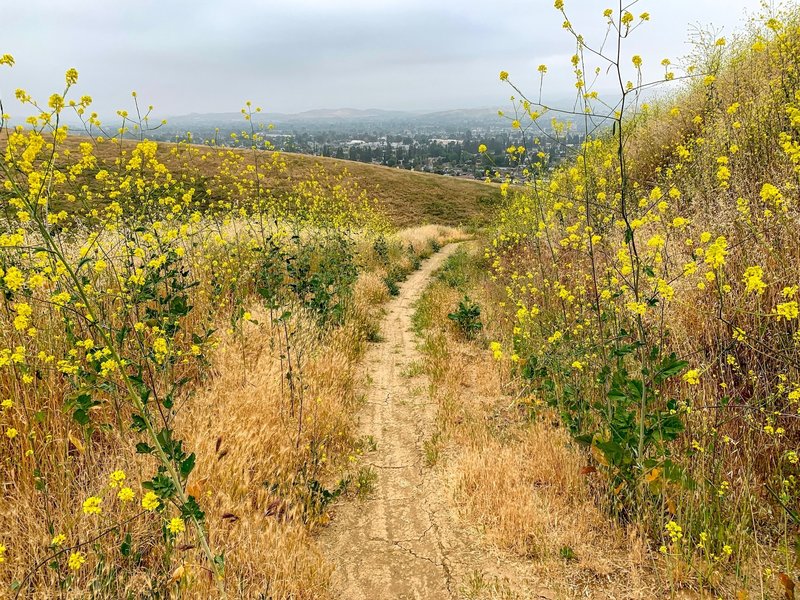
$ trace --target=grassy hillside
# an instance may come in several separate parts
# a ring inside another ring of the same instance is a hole
[[[338,597],[331,565],[352,555],[324,556],[313,535],[328,524],[335,502],[365,497],[389,478],[383,470],[424,468],[453,507],[433,505],[407,478],[391,513],[429,515],[428,530],[371,540],[443,568],[449,564],[400,544],[442,535],[433,513],[458,514],[458,527],[518,560],[558,598],[793,598],[800,573],[800,16],[793,11],[765,14],[741,40],[707,39],[696,52],[697,67],[680,77],[665,60],[664,83],[684,80],[680,88],[647,106],[641,55],[598,56],[565,21],[578,47],[572,62],[584,113],[605,111],[613,126],[582,140],[571,159],[557,165],[532,164],[507,198],[493,185],[323,158],[206,146],[66,137],[45,114],[40,129],[9,132],[0,169],[0,446],[0,480],[8,491],[0,501],[0,589],[44,596],[147,597],[259,597],[294,599]],[[469,243],[454,251],[416,307],[415,327],[424,336],[422,364],[380,326],[383,313],[403,336],[411,300],[398,284],[462,231],[436,224],[392,233],[386,223],[487,224],[485,246]],[[379,419],[359,418],[371,381],[382,395],[397,387],[409,393],[386,405],[426,408],[417,426],[418,461],[385,460],[374,451],[407,446],[356,428],[359,420],[381,434],[411,430],[389,412]],[[464,588],[447,568],[445,584],[466,598],[532,597],[476,572]],[[651,18],[620,8],[602,15],[620,43]],[[620,98],[596,99],[592,59],[620,82]],[[520,93],[516,127],[536,131],[543,114]],[[384,341],[381,362],[362,361],[368,343]],[[388,388],[372,375],[383,368],[401,376]],[[398,292],[403,318],[385,305]],[[55,114],[65,105],[58,94],[48,102]],[[363,573],[376,565],[350,560]],[[412,381],[424,369],[431,384]]]
[[[411,171],[336,159],[295,154],[284,154],[284,159],[291,175],[302,179],[317,163],[330,172],[338,174],[346,169],[358,184],[379,200],[391,221],[399,226],[410,226],[425,223],[447,225],[485,224],[493,218],[494,209],[498,208],[501,198],[499,186],[478,181]]]
[[[501,198],[499,186],[478,181],[411,171],[330,158],[286,153],[261,152],[255,155],[249,150],[235,150],[224,148],[159,142],[158,158],[165,161],[176,176],[194,177],[207,181],[236,162],[236,169],[246,170],[256,156],[261,164],[269,164],[274,167],[262,172],[263,185],[278,197],[292,196],[295,184],[314,178],[327,181],[331,186],[343,183],[365,192],[371,198],[377,200],[378,208],[395,226],[402,227],[424,224],[450,225],[486,225],[498,209]],[[107,141],[95,146],[95,155],[104,162],[123,156],[128,156],[135,146],[133,141],[116,142]],[[71,137],[63,146],[74,152],[78,151],[80,144],[89,142],[89,138]],[[228,190],[218,190],[213,199],[228,198]],[[93,176],[103,165],[87,173]]]

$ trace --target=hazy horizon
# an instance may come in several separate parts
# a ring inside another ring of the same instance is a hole
[[[79,0],[66,5],[48,0],[31,0],[10,10],[0,53],[12,53],[18,65],[0,73],[0,90],[8,111],[15,117],[26,115],[13,99],[13,90],[20,86],[42,100],[61,89],[65,69],[75,66],[81,74],[75,95],[90,94],[94,99],[93,109],[102,114],[133,107],[130,92],[135,89],[142,105],[154,104],[156,117],[238,111],[248,99],[270,113],[301,113],[309,110],[350,108],[426,112],[507,106],[512,89],[498,81],[498,72],[505,69],[524,90],[538,91],[537,64],[549,65],[544,95],[552,102],[559,102],[574,92],[569,56],[574,52],[574,40],[560,28],[563,18],[550,1],[509,1],[504,12],[477,0],[429,2],[421,0],[388,0],[379,4],[362,0],[297,0],[291,3],[232,0],[224,5],[177,0],[164,6],[153,0],[101,3]],[[758,10],[759,0],[678,0],[670,3],[642,0],[632,10],[650,13],[653,19],[631,38],[625,52],[642,54],[647,74],[659,76],[661,58],[676,59],[685,54],[690,24],[713,24],[729,36],[744,23],[745,10]],[[566,0],[569,17],[588,40],[603,34],[602,4],[592,0]]]

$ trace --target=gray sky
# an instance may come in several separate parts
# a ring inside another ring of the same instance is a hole
[[[537,64],[548,63],[549,72],[545,90],[552,99],[573,94],[569,60],[575,43],[561,28],[562,18],[549,0],[231,0],[6,0],[0,54],[9,52],[18,60],[14,70],[0,69],[0,91],[14,116],[26,116],[9,99],[18,86],[44,99],[61,88],[65,69],[75,66],[81,74],[77,93],[93,95],[98,112],[131,107],[130,90],[136,90],[144,104],[155,104],[157,116],[202,112],[237,111],[248,98],[270,111],[294,112],[316,108],[446,109],[506,105],[511,91],[497,79],[502,68],[526,90],[538,90]],[[744,23],[745,12],[758,9],[759,0],[639,0],[633,12],[649,11],[653,19],[631,37],[626,53],[642,55],[647,66],[685,54],[689,24],[713,24],[729,35]],[[611,0],[564,0],[571,19],[590,41],[605,30],[602,12]]]

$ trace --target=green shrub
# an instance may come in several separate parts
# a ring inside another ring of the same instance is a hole
[[[358,275],[358,270],[354,260],[353,242],[345,236],[335,235],[323,240],[300,245],[297,255],[287,257],[287,271],[291,281],[290,288],[304,305],[315,313],[322,324],[340,324],[344,318],[346,305],[351,297],[353,287]]]
[[[474,339],[479,332],[484,328],[480,318],[481,312],[480,306],[465,295],[463,299],[460,301],[456,311],[448,314],[448,318],[453,321],[464,336],[468,339]]]

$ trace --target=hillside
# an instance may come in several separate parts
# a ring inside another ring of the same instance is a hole
[[[398,226],[410,226],[422,223],[449,225],[485,224],[490,220],[501,199],[499,185],[433,174],[415,172],[387,167],[321,157],[314,157],[297,154],[283,154],[290,174],[302,180],[318,163],[330,172],[337,175],[346,170],[352,175],[353,180],[377,198],[384,207],[388,217]]]
[[[513,416],[489,441],[463,426],[459,446],[462,461],[452,477],[461,482],[459,505],[500,546],[522,556],[536,554],[544,568],[560,569],[568,558],[567,575],[553,580],[587,580],[603,568],[615,571],[615,590],[603,590],[597,581],[570,591],[600,597],[676,597],[761,598],[794,598],[800,557],[800,489],[798,408],[800,401],[800,278],[798,178],[800,171],[800,82],[796,59],[800,44],[800,16],[795,8],[768,12],[751,22],[750,34],[734,40],[710,35],[683,85],[650,105],[639,103],[639,89],[632,83],[621,95],[625,113],[615,113],[613,130],[583,141],[577,156],[548,171],[542,184],[517,195],[499,217],[486,251],[453,265],[486,261],[469,276],[454,274],[437,287],[426,304],[431,341],[443,330],[450,336],[448,352],[436,345],[434,372],[456,365],[470,376],[459,382],[457,371],[438,383],[452,399],[481,395],[463,388],[499,375],[512,392],[524,417]],[[463,367],[476,345],[463,343],[477,315],[486,315],[483,332],[497,367]],[[478,403],[460,402],[452,414],[467,424],[491,413]],[[628,568],[613,554],[627,548],[642,555]],[[602,112],[591,86],[584,89],[585,110]],[[627,64],[640,69],[644,58],[635,55],[610,69],[617,77]],[[444,321],[457,307],[462,336]],[[535,494],[507,483],[534,479]],[[547,468],[543,455],[570,448]],[[523,456],[537,456],[537,464],[525,464]],[[481,493],[504,485],[504,493]],[[561,466],[577,460],[567,475]],[[565,18],[571,11],[556,1]]]
[[[417,172],[332,158],[286,153],[275,156],[270,152],[259,153],[259,164],[272,166],[263,170],[264,184],[276,197],[290,194],[294,185],[308,179],[313,173],[320,175],[320,167],[324,170],[326,180],[336,181],[346,173],[350,175],[343,178],[378,201],[378,208],[395,226],[404,227],[426,223],[451,226],[466,225],[485,225],[491,220],[501,201],[500,186],[479,181]],[[237,167],[245,168],[252,163],[253,151],[225,148],[158,142],[159,149],[158,156],[178,175],[196,169],[195,175],[210,177],[224,169],[234,155],[242,161]],[[105,142],[95,146],[95,155],[104,163],[120,156],[120,151],[130,153],[136,145],[134,141],[125,141],[121,145]],[[67,141],[64,146],[74,152],[90,138],[72,136]],[[192,158],[189,162],[176,160],[176,155]],[[275,159],[282,163],[281,169],[276,167]]]

